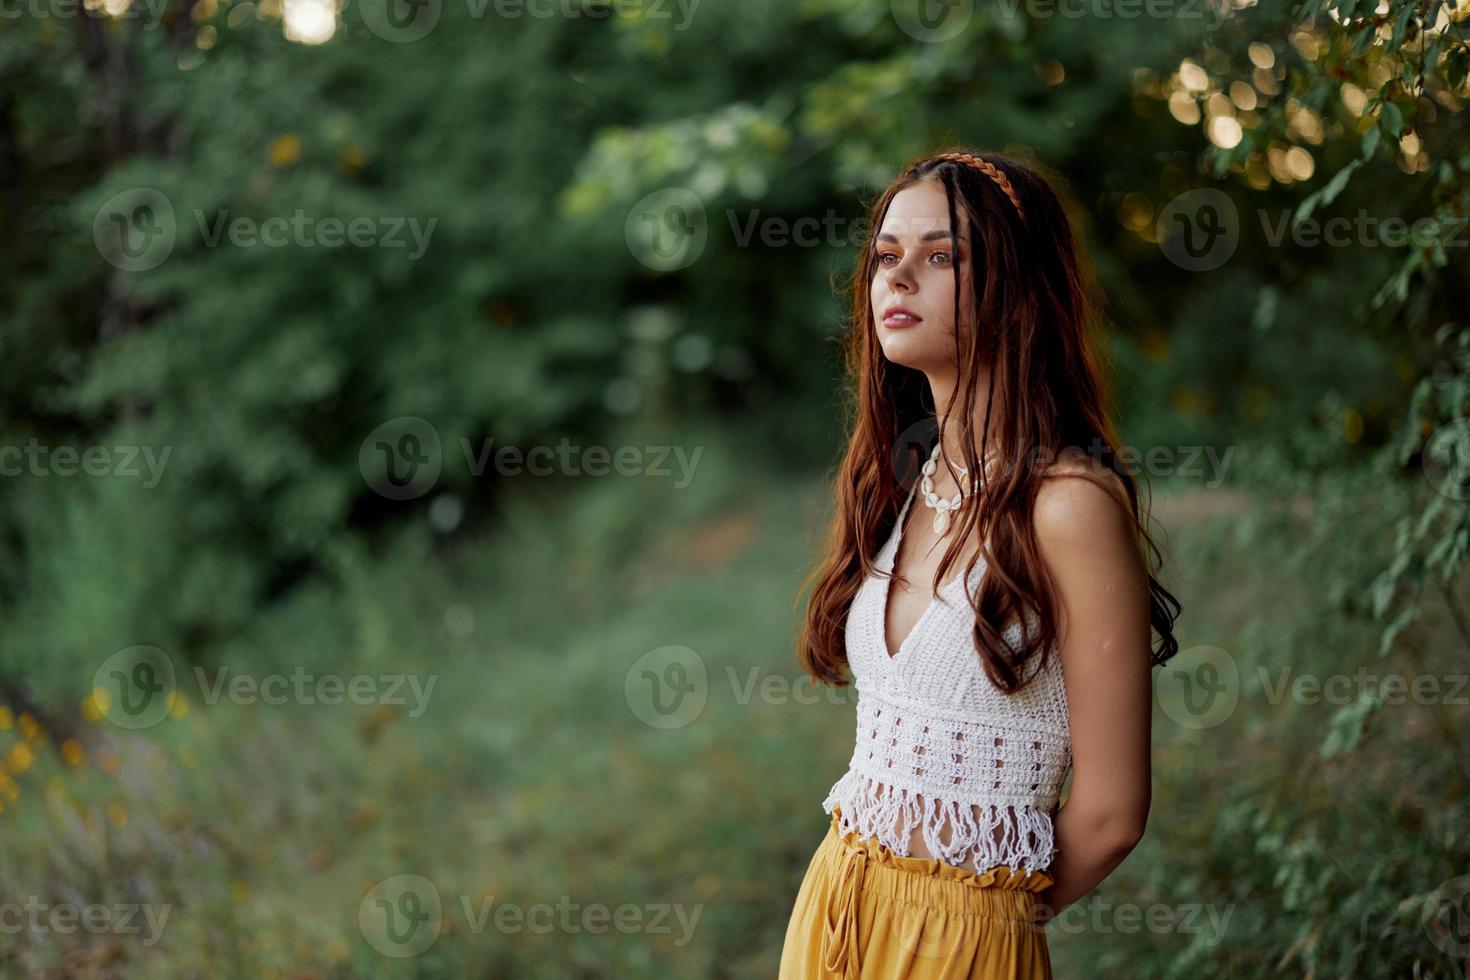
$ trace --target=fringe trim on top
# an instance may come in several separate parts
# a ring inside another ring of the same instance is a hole
[[[855,830],[884,844],[898,855],[909,856],[909,838],[914,827],[919,826],[928,852],[948,864],[971,868],[980,874],[1000,864],[1025,871],[1026,876],[1048,869],[1056,852],[1052,814],[1027,804],[980,804],[978,815],[972,804],[936,800],[896,788],[851,769],[833,785],[822,806],[830,816],[835,806],[841,806],[840,829],[844,834]],[[941,833],[947,823],[953,830],[949,843],[942,842]],[[994,836],[997,829],[1003,830],[999,840]]]

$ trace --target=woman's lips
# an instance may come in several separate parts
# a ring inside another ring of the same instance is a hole
[[[901,313],[893,313],[885,315],[882,321],[883,325],[890,329],[901,329],[912,326],[922,321],[921,318],[911,314]]]

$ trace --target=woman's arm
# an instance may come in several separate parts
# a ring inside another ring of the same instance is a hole
[[[1088,478],[1061,477],[1045,481],[1035,504],[1034,523],[1038,545],[1056,589],[1060,606],[1059,651],[1067,694],[1073,759],[1071,792],[1056,817],[1057,855],[1049,871],[1055,883],[1041,894],[1037,921],[1044,923],[1087,894],[1122,862],[1144,834],[1151,798],[1150,763],[1151,687],[1149,593],[1143,553],[1136,543],[1134,524],[1121,502]]]

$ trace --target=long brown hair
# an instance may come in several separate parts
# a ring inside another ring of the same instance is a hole
[[[962,147],[912,160],[870,207],[865,242],[849,284],[852,317],[843,343],[849,438],[847,450],[834,479],[837,510],[828,532],[824,558],[802,585],[812,589],[796,646],[798,662],[816,681],[847,687],[845,629],[848,608],[865,578],[878,571],[871,557],[890,533],[932,434],[942,439],[925,375],[881,356],[871,310],[870,287],[878,265],[873,243],[896,193],[922,180],[938,180],[946,192],[951,230],[962,228],[957,210],[965,216],[973,244],[971,287],[964,298],[974,316],[961,318],[961,288],[956,288],[954,326],[960,380],[944,414],[958,422],[965,469],[979,475],[978,461],[991,452],[989,433],[995,423],[1002,457],[971,506],[959,511],[958,528],[935,573],[936,593],[977,524],[987,569],[971,605],[976,614],[973,638],[987,675],[1005,693],[1015,693],[1034,676],[1027,664],[1050,653],[1058,636],[1055,592],[1037,545],[1030,517],[1041,484],[1056,463],[1080,453],[1097,460],[1115,474],[1126,498],[1088,467],[1066,471],[1103,485],[1131,514],[1138,543],[1147,547],[1151,626],[1160,636],[1150,655],[1152,665],[1163,664],[1179,650],[1172,628],[1181,605],[1154,577],[1162,559],[1141,517],[1136,483],[1120,460],[1096,333],[1101,304],[1092,276],[1080,261],[1071,225],[1053,185],[1062,183],[1037,164]],[[988,364],[990,377],[978,451],[974,431],[976,379]],[[1002,636],[1011,622],[1023,623],[1023,641],[1014,652]],[[970,582],[978,554],[965,569]]]

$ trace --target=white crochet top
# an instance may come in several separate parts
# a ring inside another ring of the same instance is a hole
[[[1060,790],[1072,763],[1066,692],[1055,648],[1046,667],[1015,695],[1007,696],[987,678],[972,639],[974,613],[960,590],[961,574],[942,587],[892,658],[888,653],[884,621],[889,579],[870,574],[851,603],[846,626],[847,657],[858,694],[856,740],[848,771],[833,785],[822,805],[829,815],[840,804],[842,833],[856,829],[908,857],[910,834],[918,826],[930,856],[981,873],[1000,864],[1030,873],[1049,868],[1055,853],[1053,820]],[[882,572],[891,574],[913,490],[875,561]],[[972,571],[971,594],[978,588],[986,563],[982,554]],[[1020,644],[1019,622],[1003,634],[1014,649]]]

